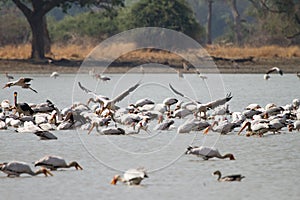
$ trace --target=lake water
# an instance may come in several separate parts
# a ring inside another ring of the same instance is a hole
[[[300,150],[300,132],[287,133],[284,129],[281,134],[267,136],[262,138],[237,136],[236,131],[228,135],[219,135],[213,132],[203,137],[202,132],[186,134],[177,134],[176,129],[165,132],[156,132],[151,129],[156,125],[152,122],[150,135],[144,132],[133,136],[102,136],[93,132],[87,136],[87,131],[77,130],[57,131],[53,132],[59,139],[55,141],[42,141],[32,134],[17,134],[12,128],[0,131],[0,162],[15,160],[31,163],[44,156],[50,154],[62,156],[69,162],[75,160],[85,169],[81,171],[77,171],[72,168],[53,172],[54,176],[46,178],[42,176],[32,177],[23,174],[20,178],[7,178],[4,173],[0,173],[0,189],[1,199],[139,199],[271,199],[298,199],[300,194],[299,188]],[[125,106],[141,98],[149,98],[160,104],[166,97],[176,96],[168,89],[168,83],[187,95],[202,102],[221,97],[231,92],[234,98],[229,103],[231,111],[242,111],[249,103],[259,103],[262,107],[271,102],[280,105],[290,104],[293,99],[300,98],[300,80],[293,74],[286,74],[282,77],[274,73],[270,80],[265,81],[262,74],[225,74],[221,75],[209,74],[206,83],[194,74],[184,75],[185,79],[179,79],[176,74],[130,74],[126,75],[114,74],[110,75],[112,82],[104,83],[98,83],[86,74],[77,75],[62,75],[56,79],[52,79],[46,75],[27,75],[34,78],[32,86],[39,94],[17,88],[11,88],[0,91],[1,100],[8,99],[13,103],[13,91],[19,91],[19,102],[43,103],[48,98],[60,108],[66,107],[77,101],[86,102],[89,96],[77,88],[78,80],[85,86],[101,94],[112,97],[140,80],[142,85],[131,95],[117,105]],[[236,161],[214,159],[206,161],[191,155],[183,155],[188,144],[198,145],[215,146],[223,153],[234,153]],[[137,167],[145,167],[149,174],[149,179],[145,179],[140,186],[128,186],[121,184],[114,186],[110,185],[110,181],[115,174],[122,174],[124,170]],[[225,175],[240,173],[247,177],[240,182],[218,182],[212,172],[219,170]],[[175,126],[179,126],[185,120],[176,120]],[[1,77],[0,84],[4,85],[5,77]]]

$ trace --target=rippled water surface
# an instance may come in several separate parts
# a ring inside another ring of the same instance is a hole
[[[165,132],[157,132],[152,130],[150,135],[142,131],[139,135],[123,136],[106,136],[98,135],[94,130],[89,136],[86,131],[79,130],[57,131],[53,132],[59,139],[55,141],[41,141],[35,135],[27,133],[19,134],[10,129],[0,131],[0,162],[15,160],[29,162],[33,168],[32,162],[48,154],[60,155],[68,161],[76,160],[85,169],[79,172],[72,169],[61,170],[54,172],[54,176],[46,178],[42,176],[32,177],[24,175],[20,178],[7,178],[5,174],[0,173],[0,189],[1,199],[176,199],[298,199],[300,194],[299,188],[300,148],[300,132],[287,133],[284,129],[281,134],[267,136],[262,138],[237,136],[236,131],[228,135],[220,136],[216,133],[209,133],[206,137],[201,133],[177,134],[176,129]],[[275,74],[266,82],[261,74],[209,75],[207,81],[203,81],[193,74],[185,75],[185,79],[180,79],[174,74],[125,75],[114,74],[110,75],[112,80],[108,83],[98,83],[85,74],[77,75],[62,75],[57,79],[52,79],[45,75],[33,75],[32,87],[39,91],[38,95],[30,91],[13,88],[0,91],[1,100],[6,99],[13,100],[13,91],[19,91],[19,102],[43,103],[47,98],[52,101],[61,109],[68,106],[77,101],[86,102],[90,96],[78,89],[77,81],[100,94],[112,97],[140,80],[143,85],[117,105],[123,106],[145,97],[150,98],[160,104],[166,97],[175,96],[168,88],[168,82],[185,94],[202,102],[221,97],[231,92],[234,98],[229,103],[231,111],[242,111],[244,107],[251,103],[258,103],[263,106],[271,102],[280,105],[289,104],[295,98],[300,98],[300,81],[294,74],[287,74],[281,77]],[[223,153],[231,152],[237,157],[235,161],[214,159],[206,161],[191,155],[183,155],[184,151],[189,144],[215,146]],[[144,180],[140,186],[128,186],[120,184],[113,186],[109,184],[112,177],[129,168],[144,166],[149,171],[149,179]],[[242,182],[224,183],[219,183],[211,173],[219,169],[224,175],[240,173],[246,177]],[[176,120],[174,125],[178,127],[185,120]],[[4,85],[4,76],[0,83]],[[156,125],[152,122],[150,129]]]

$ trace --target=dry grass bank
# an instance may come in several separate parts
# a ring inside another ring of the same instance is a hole
[[[136,66],[145,63],[158,63],[180,67],[182,66],[183,58],[175,54],[172,54],[166,51],[160,51],[148,49],[144,50],[135,50],[135,44],[116,44],[102,49],[94,50],[95,44],[89,43],[90,44],[78,45],[73,44],[65,45],[56,44],[52,45],[52,54],[46,55],[59,62],[48,64],[49,63],[34,63],[29,60],[31,49],[30,44],[15,46],[10,46],[0,47],[0,73],[7,71],[18,73],[47,73],[55,70],[64,73],[73,73],[77,71],[80,66],[82,60],[93,51],[93,56],[99,59],[99,56],[110,59],[115,58],[116,54],[120,56],[113,68],[111,68],[111,73],[123,72],[126,68],[132,65]],[[300,71],[300,47],[296,46],[287,47],[271,46],[257,47],[259,48],[249,47],[245,47],[241,48],[232,46],[228,47],[220,46],[208,46],[204,49],[208,52],[191,50],[182,54],[187,60],[196,55],[209,55],[223,59],[215,62],[222,73],[264,73],[270,66],[277,66],[282,68],[284,72],[291,73]],[[253,61],[239,62],[234,61],[250,57],[254,57]],[[66,60],[70,60],[70,62],[65,62]],[[60,62],[61,58],[64,62]],[[131,49],[133,51],[127,51]]]
[[[251,47],[237,47],[231,46],[227,47],[221,46],[209,46],[206,48],[210,55],[218,57],[232,58],[239,57],[243,58],[252,56],[256,58],[287,58],[300,57],[300,47],[298,46],[282,47],[273,45],[273,46]]]
[[[221,46],[212,46],[214,45],[206,47],[207,52],[212,56],[228,58],[243,58],[252,56],[256,58],[287,58],[300,57],[300,47],[298,46],[283,47],[275,46],[251,47],[235,47],[231,46],[227,47]],[[52,47],[52,53],[47,56],[57,59],[66,58],[64,59],[82,60],[94,49],[95,45],[91,44],[77,45],[71,44],[65,45],[57,44],[53,44]],[[0,59],[25,59],[29,58],[31,50],[31,45],[29,44],[15,46],[11,45],[0,47]],[[148,53],[150,57],[162,57],[165,55],[156,55],[159,53],[155,51],[151,52],[147,51],[143,51],[144,54]],[[113,47],[109,52],[115,50],[119,50],[122,48],[127,48],[124,44],[120,47]],[[138,57],[137,53],[136,51],[134,57]]]

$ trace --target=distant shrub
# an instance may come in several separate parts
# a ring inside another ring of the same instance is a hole
[[[118,32],[118,28],[115,22],[111,17],[106,15],[105,12],[87,12],[85,13],[79,14],[75,16],[67,16],[62,20],[57,22],[53,19],[49,19],[48,21],[50,37],[51,37],[53,42],[76,42],[76,40],[80,40],[84,37],[85,38],[90,37],[100,41]]]
[[[30,28],[28,23],[24,17],[22,17],[15,13],[11,12],[6,12],[8,13],[2,13],[0,16],[0,46],[11,44],[18,45],[16,44],[26,43],[30,40],[31,34]]]

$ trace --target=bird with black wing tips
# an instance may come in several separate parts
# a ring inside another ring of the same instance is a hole
[[[281,75],[283,75],[283,72],[280,68],[276,67],[272,67],[272,68],[268,70],[264,76],[265,81],[266,80],[270,79],[270,75],[269,74],[273,72],[277,72]]]
[[[197,109],[196,113],[196,117],[199,113],[201,117],[201,112],[204,113],[204,117],[206,120],[206,112],[207,110],[217,108],[219,106],[223,105],[227,102],[231,100],[233,96],[229,92],[226,96],[226,97],[219,99],[206,103],[201,103],[189,97],[178,91],[170,84],[169,85],[169,86],[174,93],[179,95],[193,102],[196,105]]]
[[[30,83],[28,82],[30,82],[34,79],[30,78],[19,78],[19,79],[15,81],[7,82],[3,88],[4,90],[4,88],[8,88],[14,86],[19,86],[24,89],[29,89],[35,92],[35,93],[39,93],[34,89],[32,88]]]
[[[103,96],[98,95],[90,90],[82,86],[82,85],[79,81],[78,83],[79,87],[85,92],[92,95],[99,100],[99,101],[102,106],[101,111],[99,112],[100,114],[106,109],[110,110],[115,111],[116,108],[115,103],[116,103],[122,100],[132,92],[138,87],[139,87],[140,83],[140,82],[137,83],[131,87],[121,93],[117,96],[112,99],[108,99],[101,97]]]

